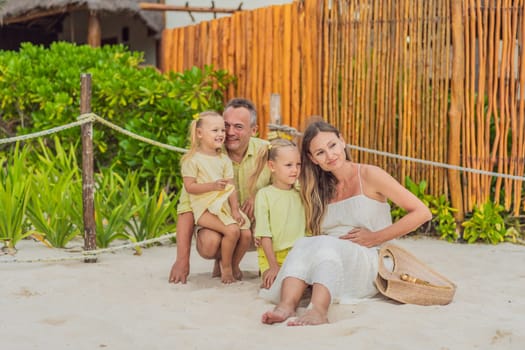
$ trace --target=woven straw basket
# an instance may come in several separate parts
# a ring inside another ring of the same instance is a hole
[[[376,286],[380,293],[387,297],[403,303],[422,305],[445,305],[451,302],[455,293],[456,285],[445,277],[438,273],[422,262],[410,253],[402,248],[393,244],[386,244],[379,250],[379,266],[378,275],[376,279]],[[393,260],[393,269],[388,269],[383,262],[386,256]]]

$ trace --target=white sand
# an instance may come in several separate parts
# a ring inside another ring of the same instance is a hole
[[[260,323],[260,315],[273,306],[257,297],[258,281],[255,252],[250,252],[243,262],[246,280],[232,285],[221,285],[220,280],[209,278],[213,262],[201,259],[196,252],[192,251],[190,279],[186,285],[167,284],[168,274],[176,253],[174,244],[145,249],[142,256],[134,256],[131,250],[102,255],[97,264],[87,264],[80,261],[45,263],[3,263],[11,257],[0,256],[0,349],[10,350],[23,349],[266,349],[525,349],[525,247],[507,244],[492,245],[459,245],[436,240],[409,238],[397,242],[459,285],[455,299],[449,306],[430,306],[400,305],[378,297],[357,305],[333,305],[329,314],[330,324],[312,327],[286,327],[282,325],[267,326]],[[22,241],[16,257],[20,259],[55,256],[66,256],[71,253],[46,248],[36,242]]]

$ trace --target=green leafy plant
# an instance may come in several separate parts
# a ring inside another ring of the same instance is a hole
[[[122,45],[106,46],[95,48],[63,42],[54,42],[47,48],[40,46],[24,43],[19,51],[0,51],[0,137],[11,136],[47,129],[75,121],[79,113],[80,89],[80,73],[90,73],[92,77],[92,89],[91,108],[96,114],[109,121],[142,136],[164,143],[184,148],[187,144],[187,130],[193,115],[204,110],[212,109],[222,111],[224,93],[229,85],[234,82],[234,78],[224,70],[214,70],[211,65],[201,69],[194,67],[181,73],[162,74],[152,67],[143,67],[143,53],[132,52]],[[158,170],[163,169],[161,182],[170,189],[181,187],[179,168],[180,154],[134,140],[100,124],[95,123],[93,138],[97,168],[110,167],[124,177],[128,171],[139,171],[141,183],[150,181],[152,186]],[[75,128],[61,132],[64,147],[77,144],[79,131]]]
[[[160,187],[160,173],[158,173],[153,192],[149,188],[148,183],[143,190],[135,189],[134,194],[135,203],[137,209],[127,225],[131,241],[137,242],[158,237],[167,233],[173,232],[176,227],[175,217],[176,215],[176,205],[178,197],[171,194],[166,193],[164,189]]]
[[[525,216],[521,215],[516,216],[510,215],[506,215],[504,219],[505,226],[507,227],[506,236],[506,240],[514,243],[525,244]]]
[[[430,209],[433,215],[432,221],[435,226],[436,230],[440,236],[440,239],[446,240],[450,242],[454,242],[458,240],[457,225],[456,220],[452,214],[458,210],[450,206],[450,203],[446,195],[442,194],[441,196],[437,197],[433,197],[430,202]]]
[[[128,221],[136,210],[133,203],[133,188],[137,186],[137,182],[138,176],[134,173],[130,173],[124,178],[110,169],[106,169],[95,176],[96,182],[95,201],[94,199],[95,208],[96,242],[98,247],[103,248],[107,248],[111,242],[117,239],[127,240],[129,236],[126,232],[126,226]]]
[[[407,189],[417,197],[431,210],[433,217],[431,224],[436,233],[440,235],[440,239],[444,239],[451,242],[458,240],[457,225],[453,213],[457,210],[451,207],[449,201],[445,195],[437,197],[426,193],[427,183],[424,179],[420,183],[416,183],[407,176],[405,179],[405,185]],[[391,212],[393,221],[399,220],[402,216],[406,215],[406,211],[404,209],[394,205]]]
[[[505,240],[507,233],[503,217],[501,214],[504,210],[503,206],[490,201],[479,207],[475,206],[471,217],[461,224],[464,228],[463,237],[468,243],[473,243],[479,241],[494,244],[502,242]]]
[[[81,176],[77,165],[75,153],[73,147],[67,153],[56,136],[54,142],[54,151],[50,148],[46,147],[42,139],[38,140],[42,149],[38,155],[38,162],[33,177],[33,185],[36,190],[32,192],[27,212],[30,221],[37,232],[44,235],[45,240],[55,247],[63,248],[70,240],[79,235],[83,226],[82,215],[82,193]]]
[[[31,235],[34,232],[26,229],[26,211],[30,196],[30,192],[32,187],[32,179],[31,170],[26,163],[27,155],[27,149],[20,150],[18,143],[13,150],[11,162],[4,158],[0,159],[0,239],[8,249],[15,249],[18,242],[23,239]]]

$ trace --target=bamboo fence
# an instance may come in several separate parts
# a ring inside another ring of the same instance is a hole
[[[301,0],[289,4],[239,12],[230,16],[187,27],[164,30],[162,37],[162,70],[177,71],[212,64],[215,68],[226,69],[237,77],[237,83],[229,89],[227,98],[242,96],[252,99],[258,107],[260,134],[265,138],[270,118],[270,97],[273,92],[281,95],[281,122],[301,130],[311,115],[320,115],[341,129],[347,142],[359,146],[427,160],[522,176],[524,172],[525,144],[524,106],[525,98],[525,56],[522,45],[525,35],[524,0]],[[427,180],[429,194],[448,194],[461,213],[494,198],[517,215],[525,206],[522,196],[524,188],[521,181],[496,179],[489,176],[447,170],[409,161],[402,161],[363,152],[354,152],[354,160],[380,165],[403,182],[406,176],[417,182]]]

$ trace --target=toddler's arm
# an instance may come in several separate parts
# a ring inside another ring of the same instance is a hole
[[[272,237],[261,237],[261,244],[269,264],[269,269],[264,272],[263,276],[262,287],[267,289],[271,287],[278,273],[280,268],[273,250]]]
[[[214,182],[206,183],[197,183],[196,178],[192,177],[183,177],[184,186],[187,192],[193,194],[200,194],[213,191],[218,191],[223,190],[230,181],[226,179],[220,179]]]

